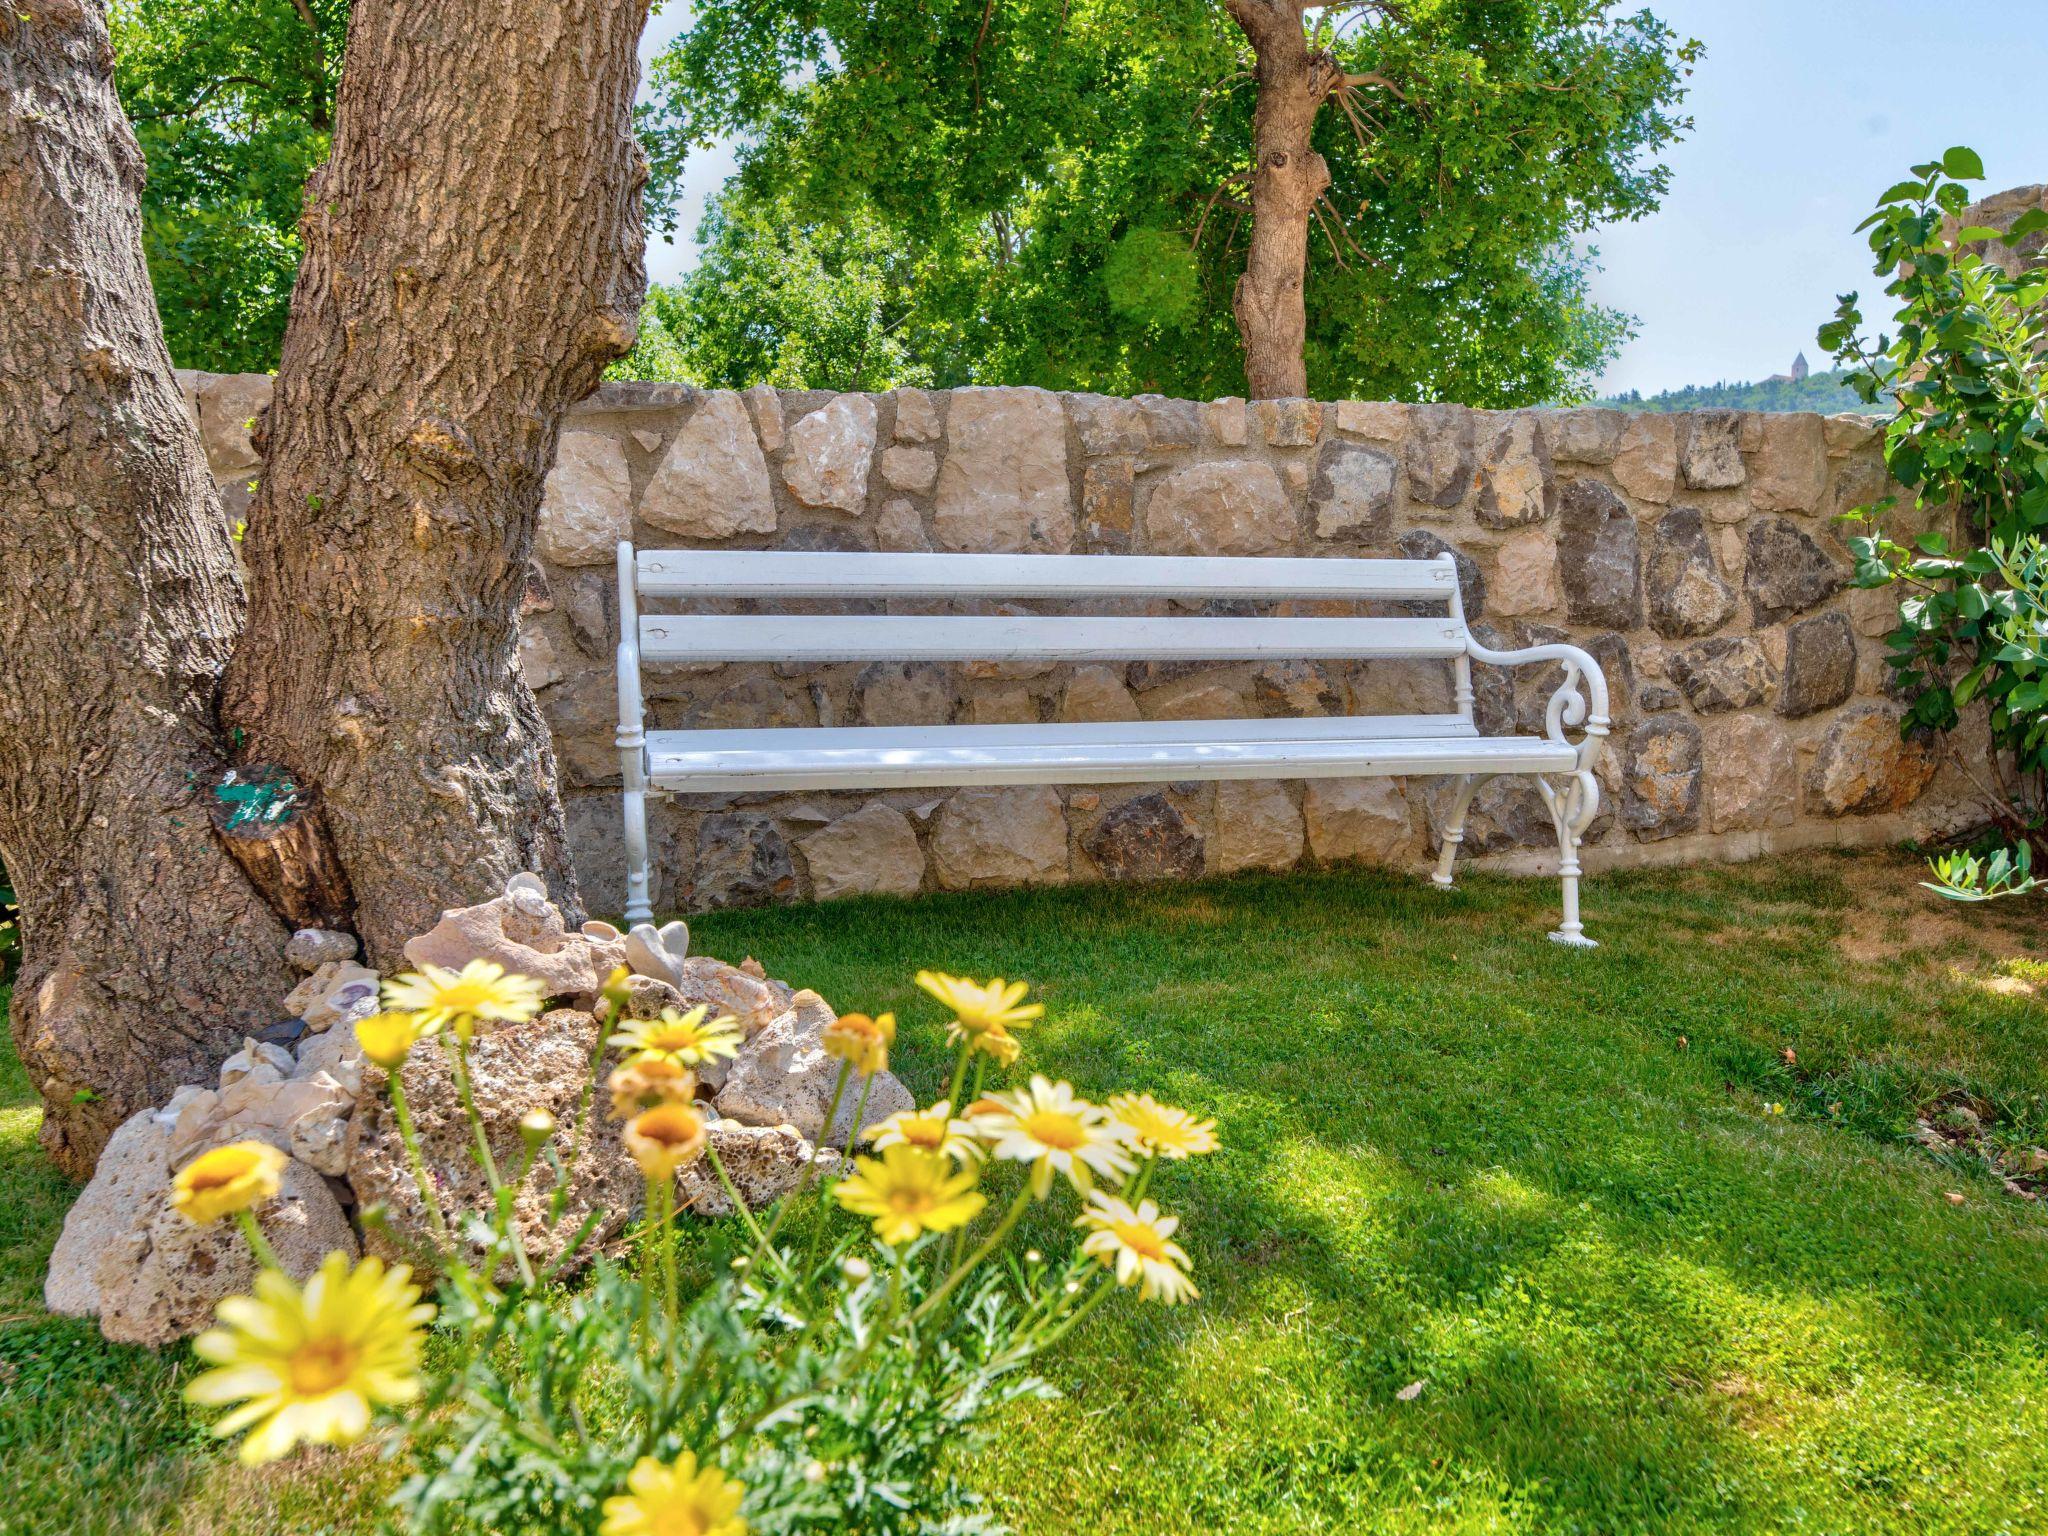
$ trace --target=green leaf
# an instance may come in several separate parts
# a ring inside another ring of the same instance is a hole
[[[1981,157],[1973,150],[1965,146],[1957,146],[1948,150],[1943,157],[1941,168],[1945,174],[1958,180],[1983,179],[1985,171]]]

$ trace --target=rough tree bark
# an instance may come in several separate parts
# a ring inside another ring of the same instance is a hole
[[[1315,114],[1344,79],[1343,69],[1329,52],[1311,47],[1303,26],[1303,0],[1227,0],[1228,10],[1254,48],[1256,85],[1252,182],[1252,227],[1246,267],[1236,286],[1232,304],[1244,348],[1248,394],[1254,398],[1287,398],[1307,395],[1305,282],[1312,213],[1331,180],[1326,161],[1311,145]]]
[[[539,870],[569,909],[576,905],[548,733],[516,664],[516,626],[543,480],[554,456],[562,415],[630,345],[644,286],[639,192],[647,174],[631,118],[645,0],[363,0],[352,10],[332,156],[309,184],[298,276],[244,553],[250,570],[249,624],[229,670],[223,717],[242,731],[246,762],[279,767],[318,790],[334,848],[357,898],[356,926],[374,963],[387,964],[447,906],[490,897],[519,869]]]
[[[26,957],[13,992],[12,1031],[26,1069],[47,1103],[42,1140],[68,1173],[88,1173],[111,1129],[136,1109],[207,1072],[246,1032],[275,1021],[277,997],[290,983],[281,950],[286,933],[211,834],[205,789],[219,771],[214,699],[244,608],[226,523],[164,344],[140,245],[141,156],[111,87],[112,59],[103,9],[89,0],[17,0],[0,10],[0,850],[22,902]]]

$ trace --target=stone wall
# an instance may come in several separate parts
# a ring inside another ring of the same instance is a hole
[[[854,395],[613,383],[573,413],[545,499],[521,648],[526,675],[552,720],[580,873],[599,911],[623,903],[614,722],[615,540],[659,546],[1425,556],[1456,551],[1477,633],[1498,648],[1572,637],[1603,661],[1616,714],[1588,867],[1730,857],[1823,843],[1880,843],[1948,830],[1971,819],[1966,782],[1928,746],[1900,740],[1881,655],[1892,600],[1852,590],[1833,515],[1885,491],[1876,426],[1859,418],[1746,414],[1634,415],[1595,409],[1506,412],[1362,403],[1129,400],[1011,388]],[[655,906],[681,909],[848,894],[1199,874],[1363,858],[1418,870],[1434,840],[1444,787],[1432,781],[1336,781],[707,797],[654,807]],[[1114,666],[1012,664],[688,666],[650,671],[647,698],[654,728],[1227,717],[1448,708],[1447,663],[1136,664]],[[186,375],[187,390],[233,516],[247,503],[250,419],[268,394],[267,378]],[[1498,781],[1481,794],[1465,848],[1496,866],[1549,870],[1556,854],[1548,819],[1526,782]],[[1477,670],[1482,728],[1538,730],[1555,669]]]

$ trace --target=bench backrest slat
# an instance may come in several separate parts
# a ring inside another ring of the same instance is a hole
[[[778,616],[645,616],[639,621],[640,651],[643,660],[713,662],[760,660],[825,661],[1197,659],[1316,658],[1455,658],[1465,654],[1465,627],[1448,616],[1417,618],[1058,617],[1050,616]]]
[[[1447,601],[1457,582],[1449,561],[1280,557],[1262,558],[671,550],[637,551],[636,583],[639,593],[653,597],[709,596],[759,598],[814,597],[1049,598],[1136,595],[1212,598],[1332,600],[1398,599]]]

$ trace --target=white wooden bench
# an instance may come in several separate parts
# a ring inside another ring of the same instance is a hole
[[[1551,939],[1590,948],[1578,915],[1579,841],[1599,808],[1594,764],[1609,728],[1607,684],[1594,658],[1565,643],[1498,653],[1476,642],[1466,623],[1453,557],[1417,560],[635,550],[621,543],[618,674],[629,921],[651,918],[647,794],[1390,775],[1457,775],[1433,881],[1448,889],[1472,794],[1484,781],[1502,774],[1531,775],[1558,830],[1564,917]],[[1434,714],[1270,719],[645,731],[640,668],[657,662],[1230,659],[1442,659],[1454,669],[1453,710]],[[1400,604],[1402,617],[1085,616],[1011,613],[642,614],[640,599],[901,600],[928,607],[959,601],[1114,598]],[[1472,664],[1562,664],[1541,736],[1482,737],[1473,718]]]

